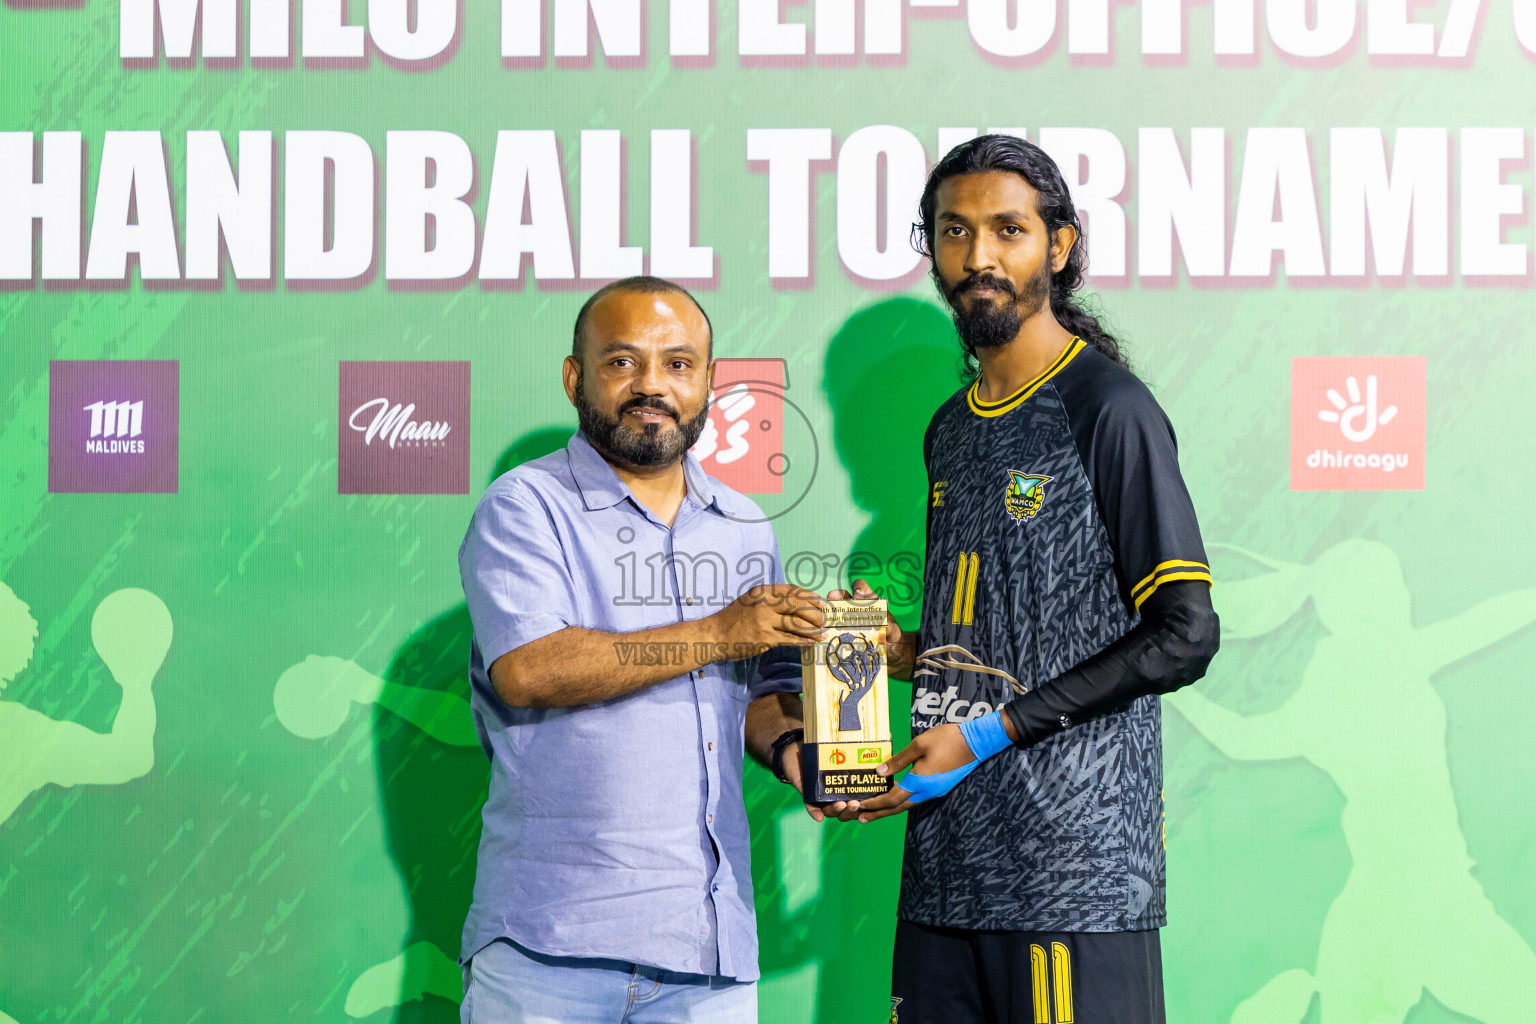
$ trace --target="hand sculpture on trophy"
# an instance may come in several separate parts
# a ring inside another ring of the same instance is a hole
[[[838,732],[858,732],[861,728],[858,706],[863,697],[873,689],[882,658],[879,648],[860,634],[843,632],[828,644],[826,656],[827,669],[832,676],[848,688],[838,699],[839,719]]]

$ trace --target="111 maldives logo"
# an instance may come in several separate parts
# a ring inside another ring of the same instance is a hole
[[[1424,357],[1299,357],[1292,360],[1291,490],[1423,490],[1425,483],[1426,366]]]
[[[469,488],[469,453],[470,363],[463,361],[343,361],[339,373],[338,494],[465,494]]]
[[[175,361],[55,361],[50,362],[49,447],[48,490],[53,493],[175,493],[178,489],[179,441],[179,363]]]

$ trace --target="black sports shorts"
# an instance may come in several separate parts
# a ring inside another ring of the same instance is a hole
[[[1136,932],[1047,932],[985,931],[934,927],[898,920],[894,947],[891,1024],[1166,1024],[1159,933],[1156,929]]]

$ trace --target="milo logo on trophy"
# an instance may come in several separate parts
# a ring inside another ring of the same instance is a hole
[[[884,627],[888,609],[884,599],[858,600],[829,600],[823,608],[828,639],[804,650],[803,663],[805,738],[801,757],[806,801],[817,802],[869,798],[891,789],[891,781],[876,774],[875,768],[891,756]]]

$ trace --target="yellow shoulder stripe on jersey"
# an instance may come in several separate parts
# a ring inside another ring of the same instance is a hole
[[[1087,345],[1080,337],[1074,336],[1060,354],[1044,372],[1006,398],[991,403],[979,398],[980,376],[967,391],[967,400],[972,412],[985,417],[996,417],[1012,411],[1034,394],[1036,390],[1071,362]]]
[[[1208,565],[1197,561],[1181,560],[1170,560],[1159,564],[1156,568],[1133,587],[1131,596],[1137,610],[1162,584],[1182,580],[1199,580],[1213,585],[1213,580]]]
[[[1213,581],[1209,572],[1183,572],[1179,573],[1172,573],[1159,578],[1152,588],[1147,591],[1135,600],[1135,605],[1137,610],[1162,584],[1182,580],[1199,580],[1213,586]]]
[[[1174,568],[1194,568],[1203,569],[1209,572],[1209,566],[1205,563],[1196,561],[1175,559],[1163,562],[1159,564],[1141,580],[1132,587],[1131,592],[1133,597],[1137,596],[1142,589],[1152,582],[1161,573]]]

